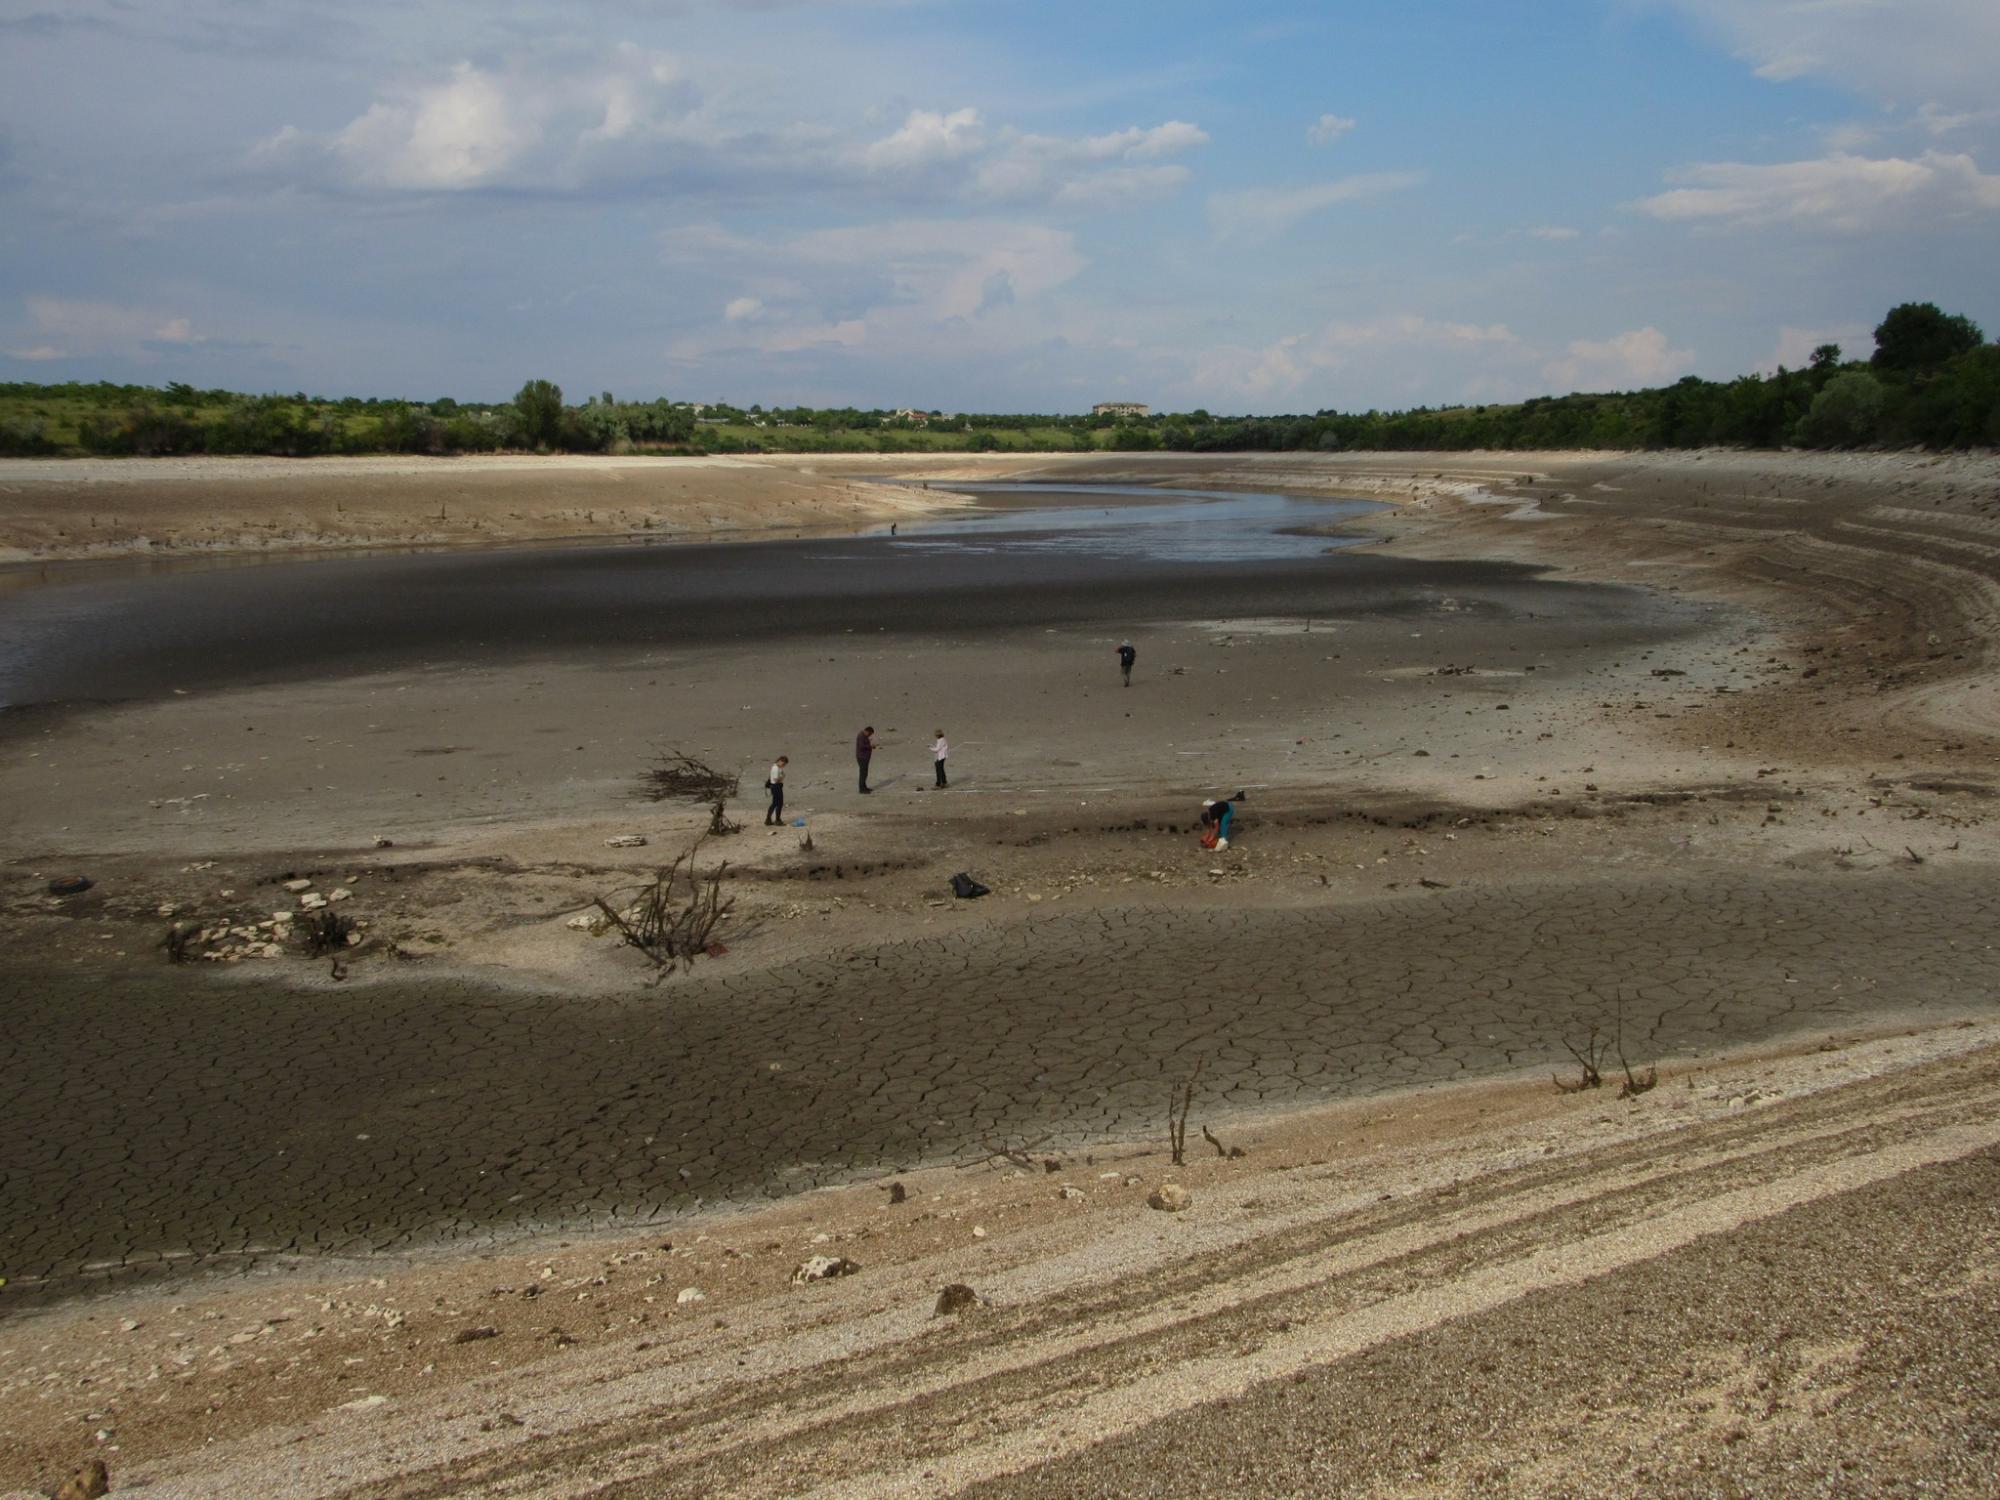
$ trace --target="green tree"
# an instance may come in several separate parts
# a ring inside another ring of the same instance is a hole
[[[1893,309],[1875,331],[1876,349],[1871,363],[1878,369],[1912,371],[1934,368],[1983,344],[1985,338],[1978,326],[1963,316],[1945,314],[1933,303],[1905,303]]]
[[[1879,430],[1886,394],[1881,382],[1865,372],[1853,371],[1837,375],[1819,392],[1795,434],[1797,442],[1810,447],[1853,447],[1875,440]]]
[[[524,444],[539,448],[555,447],[561,435],[563,408],[562,393],[560,387],[546,380],[527,381],[514,399],[520,436]]]
[[[1813,350],[1809,360],[1809,367],[1813,372],[1836,369],[1842,361],[1842,348],[1836,343],[1828,342],[1818,346]]]

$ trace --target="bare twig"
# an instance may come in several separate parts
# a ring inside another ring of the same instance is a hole
[[[1219,1157],[1227,1159],[1240,1159],[1248,1156],[1246,1150],[1239,1146],[1226,1147],[1205,1124],[1201,1132],[1203,1137],[1216,1151]]]
[[[1657,1067],[1649,1064],[1643,1075],[1636,1075],[1624,1052],[1622,1036],[1623,1011],[1621,999],[1617,1011],[1616,1049],[1620,1066],[1625,1075],[1625,1082],[1620,1088],[1618,1096],[1621,1100],[1635,1098],[1657,1086]]]
[[[1033,1171],[1038,1163],[1033,1153],[1046,1143],[1050,1137],[1044,1136],[1018,1147],[1001,1144],[984,1137],[980,1138],[980,1144],[985,1150],[985,1156],[961,1165],[976,1166],[998,1161],[1004,1161],[1024,1171]]]
[[[1562,1044],[1579,1066],[1580,1076],[1574,1083],[1566,1083],[1558,1076],[1553,1077],[1554,1085],[1562,1092],[1573,1093],[1602,1087],[1601,1065],[1605,1051],[1605,1044],[1597,1027],[1593,1024],[1590,1028],[1583,1049],[1579,1048],[1566,1039],[1562,1039]]]
[[[1185,1165],[1185,1151],[1188,1117],[1197,1085],[1205,1064],[1205,1058],[1198,1059],[1193,1071],[1177,1089],[1169,1094],[1169,1126],[1171,1157],[1172,1164],[1178,1166]]]

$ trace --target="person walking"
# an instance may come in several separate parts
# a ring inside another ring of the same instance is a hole
[[[1136,658],[1136,649],[1128,641],[1121,644],[1117,649],[1124,686],[1130,688],[1131,675]]]
[[[788,764],[788,757],[780,755],[772,765],[765,783],[770,799],[765,820],[767,826],[781,824],[783,820],[785,771]]]
[[[869,768],[875,746],[873,726],[865,726],[855,737],[855,756],[858,768],[858,789],[860,794],[868,794],[872,791],[868,784]]]
[[[935,769],[935,787],[941,789],[948,787],[947,770],[947,762],[949,755],[949,746],[943,730],[940,728],[935,731],[935,739],[932,747]]]

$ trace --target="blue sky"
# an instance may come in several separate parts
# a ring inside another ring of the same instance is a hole
[[[0,380],[114,379],[318,392],[496,399],[536,376],[580,394],[984,410],[1076,410],[1109,398],[1224,412],[1383,408],[1640,385],[1796,363],[1826,338],[1865,354],[1873,324],[1896,301],[1934,300],[2000,334],[2000,7],[1989,0],[1548,0],[1544,3],[967,4],[949,0],[345,0],[0,0]]]

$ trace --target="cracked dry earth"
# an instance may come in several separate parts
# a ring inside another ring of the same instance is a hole
[[[235,1493],[355,1500],[523,1497],[1050,1495],[1988,1495],[2000,1481],[2000,1238],[2000,1029],[1991,1024],[1820,1047],[1673,1076],[1632,1103],[1492,1084],[1302,1116],[1242,1134],[1250,1155],[1169,1169],[1162,1152],[1127,1151],[1110,1172],[918,1174],[903,1205],[861,1187],[737,1222],[688,1246],[619,1240],[463,1268],[336,1286],[239,1283],[226,1295],[155,1310],[160,1326],[67,1330],[74,1358],[91,1349],[98,1403],[127,1406],[113,1437],[137,1450],[130,1477],[162,1500]],[[814,1287],[785,1284],[805,1245],[829,1244],[864,1261],[858,1274]],[[1154,1213],[1131,1185],[1170,1175],[1193,1188],[1186,1212]],[[980,1301],[952,1316],[935,1311],[940,1286],[969,1282]],[[16,1392],[63,1356],[45,1344],[15,1365]],[[714,1293],[698,1307],[652,1297],[686,1281]]]
[[[497,991],[446,979],[268,996],[251,1010],[231,991],[171,972],[88,991],[25,987],[10,1008],[14,1041],[64,1082],[57,1110],[16,1102],[6,1178],[11,1302],[149,1276],[304,1255],[364,1255],[459,1239],[484,1245],[498,1226],[643,1222],[718,1201],[753,1199],[963,1154],[973,1142],[1042,1139],[1067,1147],[1153,1128],[1169,1083],[1200,1057],[1203,1100],[1230,1112],[1267,1110],[1521,1070],[1562,1058],[1560,1041],[1622,1017],[1633,1059],[1678,1058],[1896,1012],[1940,1018],[1990,1009],[2000,992],[2000,958],[1988,941],[2000,903],[1986,880],[1893,873],[1869,875],[1553,881],[1293,911],[1099,910],[856,949],[735,977],[719,969],[682,981],[670,1001]]]

